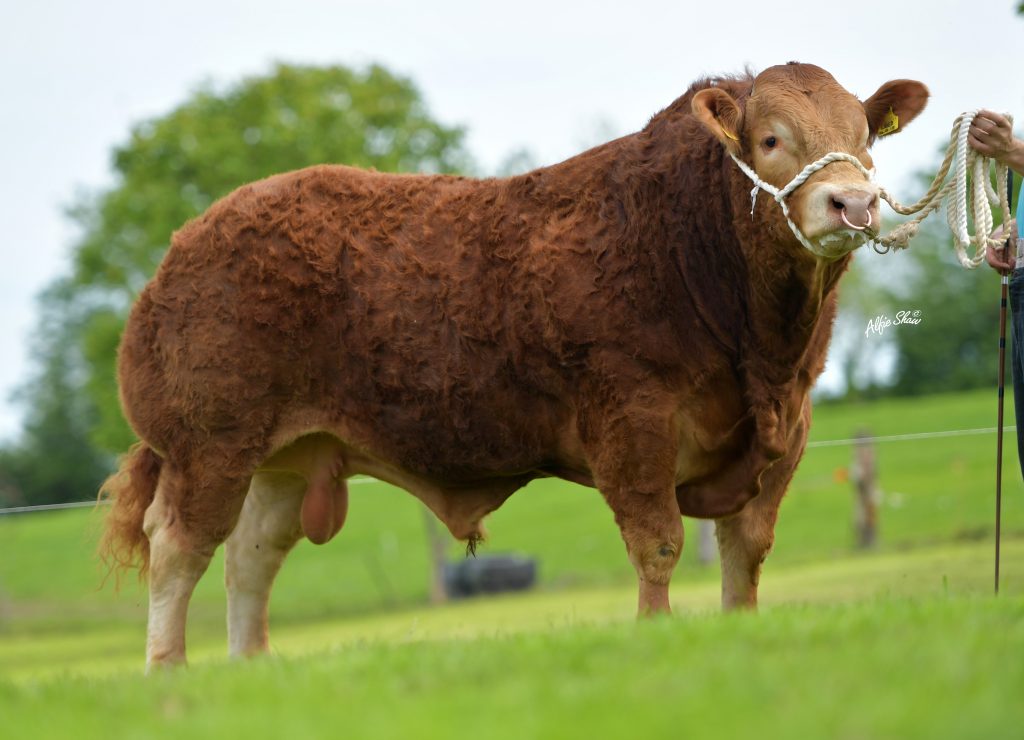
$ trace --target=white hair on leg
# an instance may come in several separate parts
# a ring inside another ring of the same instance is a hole
[[[225,580],[228,603],[227,627],[230,657],[240,657],[268,652],[269,622],[269,599],[274,579],[288,553],[301,537],[300,510],[307,485],[305,480],[297,475],[284,473],[257,473],[253,478],[237,525],[226,543]]]

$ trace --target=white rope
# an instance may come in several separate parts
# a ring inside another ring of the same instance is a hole
[[[751,192],[751,215],[753,215],[759,190],[764,190],[772,195],[779,204],[792,231],[802,245],[817,256],[828,256],[827,252],[809,240],[802,232],[790,216],[786,198],[816,172],[831,163],[838,161],[846,161],[856,165],[869,180],[873,180],[873,173],[865,168],[859,159],[847,153],[839,152],[831,152],[807,166],[785,186],[781,190],[760,179],[754,170],[734,155],[729,154],[740,168],[756,185]]]
[[[1002,247],[1001,241],[990,238],[994,223],[992,205],[1001,207],[1004,223],[1011,218],[1006,184],[1007,166],[976,152],[968,143],[969,126],[980,110],[962,113],[954,123],[945,158],[928,191],[919,201],[910,206],[902,205],[882,187],[878,194],[900,215],[918,214],[911,220],[898,226],[884,236],[870,233],[877,252],[906,248],[917,233],[921,222],[945,203],[948,225],[954,237],[954,244],[959,261],[964,267],[973,268],[983,262],[987,246]],[[842,161],[855,165],[869,181],[874,182],[874,172],[866,168],[856,156],[841,152],[831,152],[807,166],[785,186],[780,189],[762,180],[751,167],[734,155],[730,155],[739,167],[755,184],[751,194],[751,212],[752,216],[759,190],[769,192],[779,204],[792,231],[803,246],[817,256],[829,256],[825,250],[808,239],[791,218],[786,198],[815,173],[833,162]],[[989,176],[993,164],[995,169],[998,190],[993,190]],[[945,180],[955,159],[954,177]],[[967,247],[975,246],[974,256],[968,255]],[[970,233],[969,222],[974,223],[975,233]],[[972,195],[968,198],[968,179]],[[1006,114],[1012,125],[1012,116]]]

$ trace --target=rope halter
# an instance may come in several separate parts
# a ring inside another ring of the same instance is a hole
[[[879,196],[901,215],[917,214],[913,219],[901,224],[884,236],[867,231],[871,223],[859,228],[845,223],[856,231],[863,229],[872,237],[874,249],[880,253],[906,248],[917,233],[921,222],[945,202],[947,223],[954,236],[954,244],[959,261],[965,268],[974,268],[984,260],[987,246],[1000,247],[1003,242],[990,237],[994,223],[992,206],[1000,206],[1004,223],[1011,218],[1006,181],[1007,166],[980,154],[968,145],[969,126],[980,110],[972,110],[962,114],[955,120],[945,157],[929,189],[919,201],[909,206],[902,205],[883,188],[879,188]],[[753,215],[759,189],[770,193],[779,204],[793,233],[804,247],[817,256],[828,257],[824,250],[807,239],[790,216],[786,198],[816,172],[832,162],[845,161],[855,166],[874,184],[874,172],[868,169],[853,155],[841,152],[831,152],[808,165],[781,190],[762,180],[751,167],[734,155],[730,155],[737,165],[756,184],[751,193],[751,215]],[[995,165],[997,190],[993,189],[989,175],[991,164]],[[966,248],[971,245],[975,247],[974,255],[968,255]],[[970,233],[969,220],[974,222],[975,232]],[[968,173],[970,177],[971,198],[968,198]],[[954,176],[945,181],[952,168]],[[1012,116],[1005,114],[1012,126]]]
[[[873,182],[874,173],[866,168],[856,156],[841,152],[831,152],[809,164],[786,185],[780,189],[761,179],[751,167],[734,155],[729,154],[739,167],[755,184],[751,192],[751,216],[753,217],[757,196],[760,190],[764,190],[772,195],[781,208],[784,216],[792,231],[802,245],[816,256],[825,257],[831,256],[820,246],[810,241],[791,218],[786,200],[798,187],[806,182],[813,174],[834,162],[845,161],[855,165],[869,181]],[[850,227],[859,232],[871,225],[870,219],[864,227]],[[848,223],[845,218],[844,212],[844,222]]]

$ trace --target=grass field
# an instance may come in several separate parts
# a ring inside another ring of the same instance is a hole
[[[271,613],[275,623],[303,622],[416,605],[427,600],[428,565],[422,509],[413,497],[382,483],[353,486],[348,524],[336,539],[320,548],[303,541],[289,557],[276,584]],[[0,518],[0,635],[142,624],[146,594],[130,579],[117,595],[111,587],[98,590],[103,574],[93,554],[103,511],[71,511]],[[880,444],[878,451],[882,492],[881,551],[895,551],[939,543],[990,538],[993,526],[994,434]],[[632,584],[635,578],[610,511],[596,491],[560,481],[540,480],[515,495],[486,521],[490,536],[482,552],[517,551],[539,559],[541,587],[546,590]],[[768,560],[766,579],[774,568],[847,556],[852,548],[851,490],[841,473],[850,463],[851,448],[842,446],[808,449],[781,510],[775,548]],[[822,406],[816,410],[811,442],[848,438],[863,425],[880,435],[991,427],[994,394],[974,392],[933,398]],[[223,629],[222,563],[218,557],[197,589],[191,618],[196,630]],[[1024,490],[1009,441],[1005,464],[1004,533],[1024,537]],[[695,528],[688,522],[689,541],[673,583],[716,581],[718,569],[698,566],[692,539]],[[462,545],[453,542],[451,557],[462,557]]]
[[[519,596],[328,622],[284,626],[273,640],[280,656],[232,665],[223,660],[223,642],[195,644],[193,668],[139,681],[138,638],[127,655],[127,634],[76,640],[80,662],[58,668],[47,661],[72,646],[69,637],[44,636],[22,645],[21,656],[10,640],[0,646],[0,704],[4,737],[326,737],[331,736],[440,738],[468,732],[490,738],[547,737],[885,738],[1016,737],[1024,717],[1024,662],[1024,579],[1015,573],[998,599],[988,595],[989,547],[972,543],[783,568],[764,590],[765,605],[760,614],[715,615],[716,588],[710,584],[686,584],[676,595],[677,617],[636,623],[631,619],[632,589],[619,587]],[[1006,554],[1017,563],[1024,557],[1024,542],[1013,541]]]
[[[215,562],[193,600],[189,637],[193,670],[139,683],[145,619],[145,590],[128,581],[119,592],[98,588],[102,574],[92,554],[103,512],[77,511],[0,518],[0,737],[52,730],[84,737],[128,734],[135,737],[253,731],[258,735],[407,732],[419,738],[467,731],[494,736],[606,736],[645,733],[727,737],[755,731],[759,737],[1010,737],[1021,726],[1024,595],[1024,488],[1008,443],[1004,493],[1003,595],[990,598],[994,434],[884,443],[878,447],[883,496],[880,550],[870,555],[853,554],[847,446],[810,448],[780,513],[776,547],[762,576],[762,615],[716,616],[718,568],[697,566],[691,545],[672,582],[677,619],[634,625],[635,581],[609,510],[595,491],[556,481],[535,481],[490,518],[488,552],[519,551],[540,559],[541,587],[529,595],[425,608],[427,569],[422,510],[410,496],[377,482],[353,487],[350,521],[336,540],[320,549],[305,542],[291,555],[278,581],[272,606],[272,644],[283,658],[226,666],[221,562]],[[878,436],[992,426],[994,394],[984,392],[854,405],[824,405],[816,411],[811,441],[845,439],[865,425]]]

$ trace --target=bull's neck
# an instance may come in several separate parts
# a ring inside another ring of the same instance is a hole
[[[717,142],[707,141],[694,146],[682,154],[678,187],[666,187],[667,207],[680,215],[675,234],[683,235],[681,245],[684,279],[691,294],[696,294],[699,311],[706,323],[716,323],[719,330],[738,332],[732,341],[744,364],[757,366],[757,373],[771,384],[785,384],[794,377],[800,367],[824,314],[829,322],[832,314],[824,312],[829,298],[849,260],[848,256],[832,263],[818,259],[793,242],[785,222],[767,208],[778,208],[774,203],[761,201],[754,220],[750,214],[750,183]],[[698,285],[687,273],[695,268],[706,276],[725,281],[727,285]],[[719,310],[741,311],[742,316],[721,317]],[[732,295],[742,296],[734,307],[729,300]]]
[[[827,302],[849,258],[827,263],[812,257],[808,264],[766,259],[763,264],[752,268],[751,277],[760,284],[761,288],[752,292],[749,308],[750,346],[760,360],[771,358],[770,362],[764,361],[763,373],[768,380],[777,383],[784,382],[803,366],[805,355],[824,315]]]
[[[749,182],[723,151],[723,165],[729,173],[731,208],[739,216],[733,219],[734,229],[743,249],[745,261],[748,265],[752,289],[749,297],[748,322],[753,349],[762,357],[771,357],[777,373],[784,376],[799,367],[823,316],[827,303],[850,259],[848,255],[834,261],[825,261],[813,255],[796,241],[782,219],[780,207],[766,195],[762,195],[753,219],[749,213],[750,199]]]

